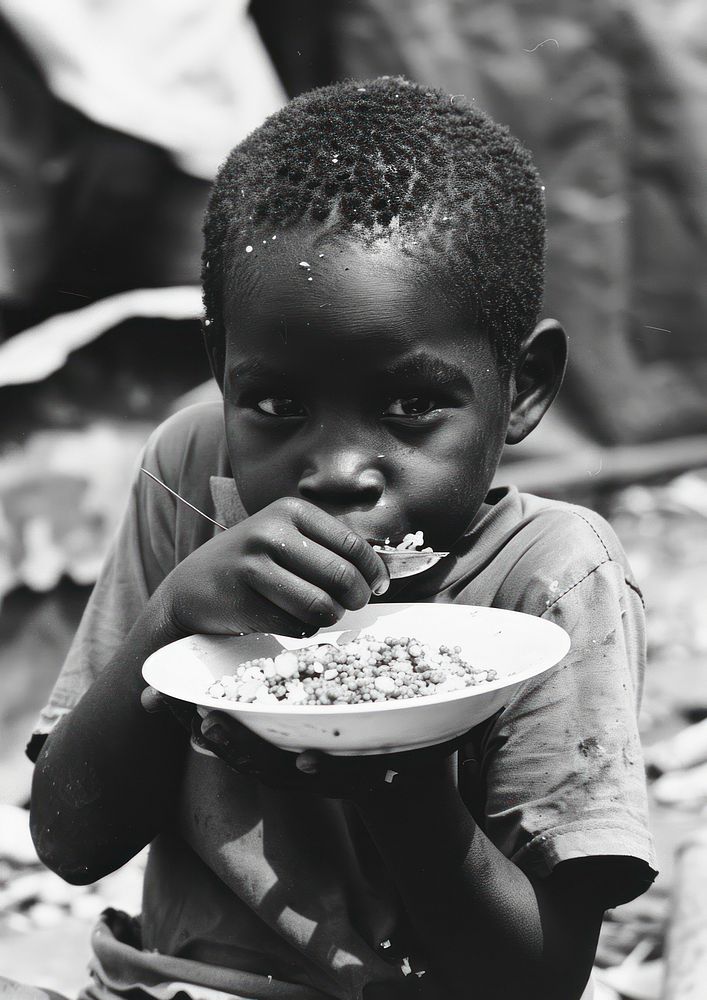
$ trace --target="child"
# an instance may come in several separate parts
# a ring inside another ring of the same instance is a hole
[[[542,188],[529,156],[505,130],[462,102],[397,78],[340,84],[299,97],[234,150],[216,180],[206,219],[204,256],[205,338],[224,403],[183,410],[154,433],[141,462],[186,499],[229,527],[223,533],[138,475],[123,526],[95,590],[37,735],[31,824],[41,859],[70,882],[88,883],[113,870],[151,842],[140,921],[109,910],[98,922],[88,997],[236,997],[301,999],[415,996],[578,1000],[587,985],[603,911],[642,893],[655,876],[636,717],[643,661],[642,601],[617,540],[601,518],[584,509],[490,486],[504,443],[519,442],[536,426],[558,390],[565,364],[565,336],[556,321],[537,322],[542,290],[544,223]],[[522,687],[497,716],[468,735],[457,761],[450,746],[401,756],[393,782],[383,780],[391,760],[345,760],[276,751],[219,715],[208,717],[192,746],[170,712],[159,712],[140,675],[146,655],[182,635],[266,631],[301,635],[380,598],[408,602],[456,602],[518,610],[556,621],[570,633],[573,648],[559,667]],[[420,576],[391,582],[368,537],[399,537],[413,529],[451,556]]]

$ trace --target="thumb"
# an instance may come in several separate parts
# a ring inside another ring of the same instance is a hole
[[[154,713],[167,711],[169,707],[161,693],[152,687],[148,686],[141,692],[140,698],[141,704],[144,710],[149,713]]]
[[[297,755],[295,762],[296,768],[304,774],[317,775],[321,774],[325,770],[326,758],[322,753],[312,750],[308,750]]]

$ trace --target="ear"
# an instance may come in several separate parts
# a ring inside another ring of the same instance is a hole
[[[514,370],[514,392],[506,440],[507,444],[516,444],[523,440],[538,424],[554,399],[562,383],[567,363],[567,337],[563,328],[556,320],[547,319],[540,322],[522,342]]]

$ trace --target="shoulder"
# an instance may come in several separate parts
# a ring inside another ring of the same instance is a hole
[[[153,431],[145,447],[145,459],[150,470],[154,467],[166,483],[176,489],[178,484],[199,486],[209,480],[210,475],[229,475],[222,406],[217,402],[197,404],[184,408],[168,418]]]
[[[640,598],[640,591],[622,546],[614,531],[605,519],[595,512],[582,506],[521,493],[518,497],[518,515],[499,554],[511,564],[507,578],[509,586],[519,596],[522,591],[524,607],[517,609],[540,615],[545,614],[551,606],[571,593],[605,566],[628,588]]]
[[[611,560],[622,562],[626,561],[625,553],[613,529],[603,517],[591,509],[579,505],[521,493],[520,497],[523,523],[533,534],[538,546],[568,546],[573,556],[588,564],[599,565],[603,562]]]

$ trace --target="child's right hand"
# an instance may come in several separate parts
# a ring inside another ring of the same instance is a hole
[[[207,633],[228,635],[253,632],[272,632],[295,636],[310,635],[321,627],[333,624],[347,611],[366,606],[372,593],[384,593],[390,581],[382,560],[365,539],[331,515],[302,499],[282,498],[207,542],[176,566],[160,586],[158,593],[169,622],[179,634]]]

